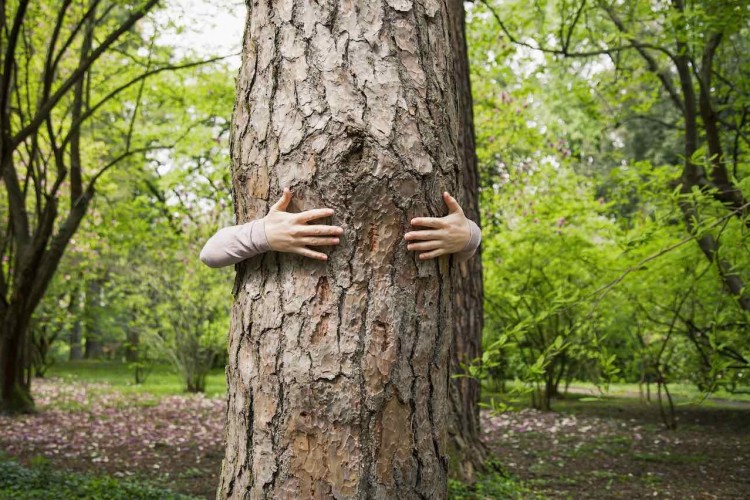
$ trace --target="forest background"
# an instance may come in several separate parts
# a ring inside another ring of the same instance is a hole
[[[638,383],[645,399],[653,398],[664,428],[676,429],[680,404],[697,403],[710,396],[742,401],[750,391],[750,290],[749,206],[750,186],[750,74],[747,2],[590,2],[494,0],[465,3],[480,184],[479,191],[485,302],[483,357],[465,368],[483,381],[483,407],[501,412],[525,405],[548,411],[564,393]],[[95,192],[31,318],[27,349],[27,376],[40,378],[85,360],[117,364],[135,386],[169,365],[186,391],[222,396],[224,387],[210,378],[224,372],[234,269],[209,269],[197,259],[201,246],[220,227],[234,223],[227,139],[242,30],[243,3],[227,2],[209,12],[205,4],[174,2],[152,10],[97,61],[75,100],[55,111],[68,129],[83,113],[84,121],[67,139],[78,144],[69,167],[85,166],[58,187],[68,198],[95,181]],[[9,105],[20,113],[46,90],[32,76],[45,65],[44,54],[30,49],[48,38],[55,19],[53,2],[33,2],[27,13],[42,28],[21,39],[24,88]],[[43,142],[22,149],[17,167],[30,218],[42,220],[39,165],[55,160],[55,148]],[[3,287],[12,283],[14,253],[5,235],[2,258]],[[0,212],[6,227],[11,227],[13,195],[6,181]],[[215,29],[207,37],[191,19],[213,17]],[[73,49],[59,64],[60,75],[79,62]],[[688,396],[675,402],[673,387]],[[583,400],[604,398],[596,389]],[[101,15],[128,16],[115,8]]]

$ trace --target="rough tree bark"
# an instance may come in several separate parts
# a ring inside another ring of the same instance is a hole
[[[458,104],[451,28],[446,4],[432,0],[329,1],[289,0],[249,4],[231,136],[233,188],[238,223],[263,216],[287,185],[295,194],[290,211],[329,206],[336,211],[332,219],[313,222],[340,224],[345,230],[339,245],[330,249],[327,263],[292,254],[269,252],[238,264],[229,340],[226,451],[216,498],[445,498],[447,494],[447,433],[452,303],[452,256],[419,262],[416,253],[407,251],[403,237],[413,216],[444,216],[447,211],[440,193],[461,191]]]
[[[480,182],[475,148],[472,98],[470,80],[470,72],[465,33],[465,12],[462,0],[450,0],[448,4],[450,24],[453,31],[455,73],[460,125],[458,139],[459,157],[463,188],[458,198],[466,216],[481,226],[478,198]],[[479,410],[480,386],[476,379],[462,377],[453,379],[453,386],[450,399],[451,411],[449,423],[450,475],[465,482],[474,482],[476,471],[484,471],[488,450],[480,438]],[[483,277],[480,246],[473,258],[454,267],[452,276],[455,300],[454,305],[453,340],[451,348],[451,373],[462,374],[461,365],[481,356],[483,321]]]

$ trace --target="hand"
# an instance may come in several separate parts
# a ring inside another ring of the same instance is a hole
[[[471,238],[471,230],[467,219],[458,203],[448,192],[443,192],[443,198],[449,209],[449,215],[442,217],[418,217],[411,220],[412,226],[425,226],[433,229],[407,232],[404,237],[407,241],[418,240],[422,241],[407,244],[407,250],[421,250],[426,251],[418,255],[423,260],[461,251]]]
[[[327,260],[328,256],[324,253],[311,250],[306,245],[334,245],[339,243],[339,237],[343,232],[343,227],[330,225],[307,225],[308,221],[330,216],[334,213],[333,209],[327,208],[313,209],[298,213],[285,212],[293,196],[288,188],[284,188],[282,196],[270,209],[264,220],[267,241],[272,250],[294,253],[321,260]]]

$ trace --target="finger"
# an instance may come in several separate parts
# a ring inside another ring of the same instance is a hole
[[[436,228],[440,228],[445,226],[445,222],[441,218],[429,217],[419,217],[411,219],[411,223],[413,225],[431,227]]]
[[[416,243],[412,243],[407,245],[407,250],[432,250],[443,247],[441,241],[432,240],[430,241],[425,241]]]
[[[298,230],[299,230],[298,234],[301,236],[314,236],[337,235],[341,235],[343,232],[343,228],[339,226],[331,225],[313,225],[301,224]]]
[[[424,252],[420,254],[419,255],[419,259],[422,260],[426,260],[437,257],[444,254],[444,250],[442,248],[434,250],[428,252]]]
[[[430,230],[419,230],[417,231],[412,231],[405,233],[404,238],[409,241],[414,240],[430,240],[441,239],[442,235],[442,231]]]
[[[317,252],[305,247],[298,247],[293,250],[294,254],[295,253],[308,257],[318,260],[327,260],[328,256],[325,253]]]
[[[330,208],[322,208],[318,209],[314,209],[305,211],[298,214],[297,220],[302,223],[312,220],[325,217],[331,216],[334,212],[334,210]]]
[[[270,210],[285,211],[287,208],[292,197],[291,192],[288,187],[284,187],[281,198],[273,205]]]
[[[296,242],[303,245],[335,245],[339,243],[339,238],[334,238],[312,237],[306,237],[304,238],[299,238]]]
[[[458,212],[463,213],[462,209],[456,199],[452,196],[451,196],[447,191],[443,193],[443,197],[448,208],[450,213]]]

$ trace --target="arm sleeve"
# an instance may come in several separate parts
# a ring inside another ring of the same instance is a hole
[[[271,250],[265,234],[265,219],[256,219],[247,223],[221,228],[206,242],[200,253],[200,260],[209,267],[216,268],[228,266],[267,251]]]
[[[475,222],[467,218],[467,221],[470,227],[471,237],[463,249],[455,254],[455,261],[458,263],[469,260],[475,253],[481,242],[481,230]]]

